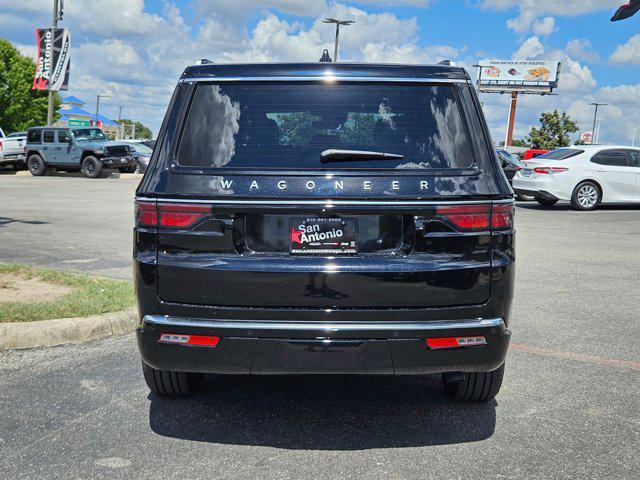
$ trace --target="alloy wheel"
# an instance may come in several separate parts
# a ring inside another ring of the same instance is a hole
[[[585,208],[591,208],[596,204],[598,196],[598,191],[593,185],[587,184],[581,187],[578,191],[577,195],[577,199],[580,205]]]

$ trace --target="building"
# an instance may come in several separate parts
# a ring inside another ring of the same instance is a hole
[[[91,113],[84,109],[86,103],[80,99],[74,96],[68,96],[63,98],[58,112],[60,116],[55,125],[58,126],[94,126],[96,118],[95,113]],[[119,125],[113,120],[99,114],[97,126],[103,129],[104,132],[111,137],[118,138],[120,131]]]

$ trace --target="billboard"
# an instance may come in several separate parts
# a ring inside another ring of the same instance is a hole
[[[540,94],[549,93],[558,86],[561,64],[557,61],[515,61],[485,60],[480,62],[479,74],[477,83],[479,92],[509,92],[536,93]]]
[[[67,29],[50,29],[37,29],[36,34],[38,47],[37,64],[32,89],[37,90],[51,90],[55,91],[68,89],[68,85],[70,68],[70,31]]]

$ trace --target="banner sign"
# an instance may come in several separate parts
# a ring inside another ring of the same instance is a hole
[[[51,90],[55,91],[68,89],[68,85],[70,68],[70,31],[67,29],[37,29],[36,33],[38,45],[38,54],[36,70],[32,89],[37,90]]]
[[[558,86],[561,64],[557,61],[513,61],[485,60],[480,62],[479,75],[477,83],[479,92],[506,92],[515,91],[529,93],[549,93]]]

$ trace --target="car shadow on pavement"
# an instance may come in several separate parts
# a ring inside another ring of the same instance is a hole
[[[450,402],[444,395],[439,376],[416,377],[364,376],[251,376],[241,377],[207,377],[201,394],[183,399],[169,399],[150,394],[149,420],[151,429],[160,435],[194,441],[236,445],[264,446],[287,449],[334,450],[355,450],[381,448],[431,446],[481,441],[494,435],[497,401],[481,404],[465,404]]]
[[[49,222],[33,220],[25,220],[17,219],[6,217],[0,217],[0,227],[2,227],[9,224],[16,223],[20,223],[34,225],[39,225],[48,224]]]
[[[558,211],[574,211],[578,213],[583,213],[588,214],[590,211],[582,212],[574,210],[570,203],[561,203],[548,207],[538,205],[536,202],[517,202],[517,207],[529,210]],[[603,205],[599,205],[595,211],[635,211],[640,210],[640,205],[626,204],[605,204]]]

